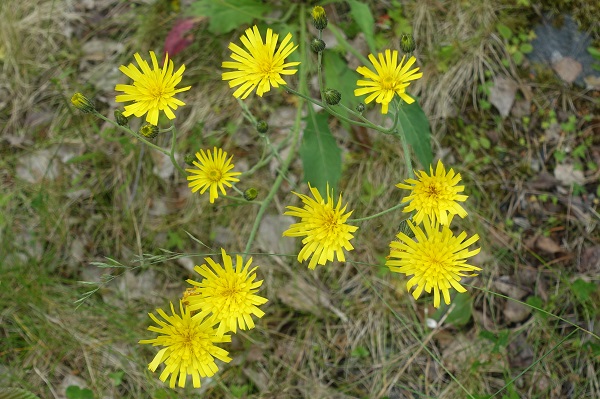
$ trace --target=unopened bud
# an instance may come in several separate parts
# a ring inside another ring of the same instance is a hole
[[[72,96],[71,101],[71,102],[76,108],[85,113],[91,113],[95,111],[95,108],[93,103],[86,97],[81,93],[77,92]]]
[[[365,104],[363,103],[359,103],[358,105],[357,103],[356,110],[357,112],[362,114],[364,112],[365,108]]]
[[[120,110],[116,109],[114,111],[114,116],[116,121],[118,125],[123,126],[127,126],[128,124],[128,118],[125,116],[123,114]]]
[[[194,154],[188,154],[190,153],[186,154],[184,158],[184,162],[188,165],[193,166],[193,162],[197,159],[196,158]]]
[[[150,139],[154,139],[158,134],[159,130],[158,126],[157,126],[150,124],[145,124],[140,128],[139,133],[144,137]]]
[[[318,38],[313,38],[310,44],[310,46],[313,52],[318,53],[322,52],[325,49],[326,45],[324,41]]]
[[[324,8],[320,6],[315,6],[317,7],[314,7],[311,13],[312,17],[312,21],[315,28],[321,31],[327,27],[328,22]]]
[[[412,53],[415,49],[416,48],[416,44],[414,38],[412,34],[402,34],[400,40],[400,46],[403,52],[408,54]]]
[[[258,194],[258,193],[257,189],[253,188],[248,188],[250,189],[245,190],[243,195],[244,197],[247,201],[251,201],[257,198]]]
[[[269,128],[269,126],[267,122],[262,120],[256,124],[256,128],[259,133],[263,134],[267,132]]]
[[[341,98],[341,96],[340,92],[334,89],[326,89],[324,93],[325,97],[326,103],[330,105],[336,105],[340,102]]]

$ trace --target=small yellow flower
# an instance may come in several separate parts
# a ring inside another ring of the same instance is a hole
[[[158,326],[150,326],[148,330],[161,334],[154,339],[140,340],[139,344],[150,344],[163,347],[156,355],[148,367],[153,373],[161,363],[165,363],[165,367],[159,378],[164,382],[170,376],[169,387],[175,388],[176,379],[179,387],[185,387],[187,375],[192,375],[193,385],[196,389],[201,387],[200,377],[212,377],[218,370],[215,358],[227,363],[231,361],[227,351],[215,345],[216,343],[231,342],[231,336],[224,335],[217,336],[214,327],[216,321],[204,318],[197,315],[191,316],[189,308],[185,308],[180,301],[180,315],[177,315],[171,302],[171,316],[167,315],[162,309],[157,309],[158,314],[165,320],[159,320],[153,313],[148,314]]]
[[[356,69],[359,73],[369,80],[357,80],[357,86],[362,87],[354,90],[355,97],[369,94],[364,103],[369,103],[374,100],[378,103],[382,104],[382,114],[387,114],[388,110],[388,106],[396,94],[408,104],[412,104],[415,100],[405,92],[411,81],[421,78],[423,75],[421,72],[417,73],[419,67],[409,70],[416,60],[412,55],[404,65],[405,56],[404,55],[398,65],[398,51],[394,50],[392,53],[389,49],[385,51],[385,59],[383,53],[378,53],[378,61],[373,54],[369,54],[369,59],[374,66],[375,72],[366,66],[361,66]]]
[[[469,196],[458,194],[464,190],[464,186],[457,185],[461,178],[460,173],[456,174],[452,168],[446,173],[444,166],[439,159],[435,172],[430,165],[430,176],[424,171],[416,172],[418,180],[412,179],[405,179],[406,184],[400,183],[395,186],[402,189],[412,190],[411,194],[403,198],[402,203],[410,201],[410,204],[402,211],[405,212],[417,211],[413,218],[417,225],[421,223],[425,216],[428,216],[433,222],[437,221],[444,226],[449,224],[449,215],[457,215],[463,218],[467,215],[466,210],[458,203],[466,200]]]
[[[189,90],[191,86],[176,89],[176,85],[180,83],[185,68],[184,64],[173,74],[174,64],[167,54],[162,68],[159,67],[155,53],[150,51],[153,68],[151,70],[147,61],[142,59],[137,52],[134,56],[140,68],[139,69],[131,63],[127,66],[120,66],[119,70],[133,80],[133,85],[117,84],[114,90],[123,92],[126,94],[116,96],[116,102],[126,102],[133,101],[133,104],[125,105],[123,115],[127,117],[133,115],[140,117],[146,114],[146,121],[154,126],[158,124],[159,111],[163,111],[170,120],[175,119],[175,114],[171,111],[186,104],[173,96],[178,93]]]
[[[221,249],[223,265],[216,263],[210,258],[204,258],[211,268],[205,264],[201,266],[195,266],[194,270],[204,278],[199,282],[190,279],[186,281],[194,286],[194,294],[186,296],[191,311],[200,311],[195,317],[203,318],[209,315],[219,323],[216,335],[220,336],[229,331],[236,333],[238,325],[241,330],[252,329],[255,325],[251,315],[261,318],[265,313],[256,306],[267,303],[268,299],[255,295],[264,280],[255,281],[257,266],[249,270],[252,261],[252,257],[245,263],[240,255],[236,255],[236,265],[234,269],[231,257],[225,253],[225,249]]]
[[[234,93],[234,97],[245,99],[256,87],[256,93],[260,96],[269,91],[271,86],[276,87],[287,84],[280,75],[292,75],[296,73],[297,69],[286,69],[300,64],[300,62],[293,62],[285,63],[285,59],[297,48],[291,41],[292,35],[288,33],[276,51],[279,34],[274,34],[270,27],[267,31],[264,44],[257,26],[245,30],[245,35],[240,38],[246,50],[233,43],[229,43],[229,48],[232,52],[231,57],[235,62],[226,61],[221,64],[223,68],[232,69],[236,71],[222,73],[222,80],[229,81],[229,88],[240,86]]]
[[[220,189],[222,195],[226,195],[225,186],[232,187],[231,182],[237,182],[240,180],[234,176],[241,175],[241,172],[228,172],[235,167],[231,162],[233,155],[227,160],[227,153],[220,149],[214,147],[212,155],[209,150],[205,152],[201,148],[200,152],[195,154],[200,163],[193,161],[193,165],[199,169],[185,169],[194,175],[187,177],[189,187],[192,188],[193,193],[199,190],[202,195],[206,190],[210,188],[210,203],[214,203],[214,201],[218,196],[218,189]]]
[[[476,234],[466,240],[467,235],[464,231],[458,236],[454,236],[448,226],[442,226],[437,223],[432,223],[427,216],[423,222],[424,231],[418,226],[407,220],[408,225],[416,237],[412,238],[402,232],[397,235],[398,241],[390,242],[390,253],[386,264],[392,272],[402,273],[408,276],[413,276],[407,283],[407,289],[410,293],[412,286],[418,286],[412,294],[415,299],[419,298],[424,289],[429,294],[433,289],[434,297],[434,307],[440,307],[440,290],[443,295],[445,304],[450,304],[449,288],[453,288],[460,292],[467,291],[459,282],[463,276],[475,276],[480,268],[466,263],[466,259],[479,253],[480,247],[469,252],[468,247],[476,242],[480,237]]]
[[[295,193],[304,203],[304,209],[292,206],[287,206],[288,211],[283,214],[301,218],[300,222],[291,225],[289,229],[284,232],[282,236],[295,237],[306,237],[301,241],[304,245],[297,258],[299,262],[311,258],[308,267],[315,270],[316,264],[325,265],[327,261],[334,261],[334,254],[339,262],[345,261],[344,249],[349,251],[354,249],[350,241],[358,227],[345,224],[353,211],[344,214],[347,205],[342,206],[342,198],[341,193],[336,205],[333,196],[333,191],[329,192],[329,188],[327,184],[327,202],[322,198],[317,188],[311,187],[309,183],[309,188],[315,199],[313,199],[306,195]]]

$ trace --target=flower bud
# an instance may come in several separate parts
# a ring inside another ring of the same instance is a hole
[[[325,49],[326,45],[324,41],[318,38],[313,38],[310,44],[310,46],[313,52],[318,53],[322,52]]]
[[[267,122],[262,120],[256,124],[256,128],[259,133],[263,134],[267,132],[269,128],[269,126]]]
[[[150,139],[154,139],[158,134],[159,130],[158,126],[157,126],[150,124],[145,124],[140,128],[139,133],[141,135],[146,138]]]
[[[189,154],[189,153],[185,155],[184,160],[185,163],[190,166],[193,166],[193,162],[197,159],[196,158],[194,154]]]
[[[247,201],[251,201],[257,198],[258,194],[258,193],[257,189],[253,188],[248,188],[250,189],[245,190],[243,195],[244,197]]]
[[[403,52],[406,53],[411,53],[415,50],[416,46],[416,44],[414,38],[412,34],[402,34],[400,40],[400,46]]]
[[[363,103],[359,103],[358,105],[357,103],[356,110],[357,112],[362,114],[364,112],[365,108],[365,104]]]
[[[326,103],[330,105],[336,105],[340,102],[341,98],[341,96],[340,92],[334,89],[326,89],[324,93],[325,97]]]
[[[128,124],[128,118],[125,116],[123,114],[120,110],[116,109],[114,111],[114,116],[116,121],[118,125],[123,126],[127,126]]]
[[[95,111],[95,108],[93,103],[81,93],[77,92],[72,96],[71,101],[71,102],[76,108],[85,113],[91,113]]]
[[[325,12],[324,8],[320,6],[315,6],[317,7],[314,7],[311,13],[312,17],[312,21],[315,28],[321,31],[327,27],[328,21]]]

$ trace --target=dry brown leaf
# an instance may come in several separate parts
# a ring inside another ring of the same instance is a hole
[[[564,252],[563,248],[550,237],[543,236],[539,236],[535,242],[535,247],[547,253],[554,254],[560,252]]]

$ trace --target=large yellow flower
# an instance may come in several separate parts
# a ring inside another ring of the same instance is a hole
[[[457,185],[461,178],[460,172],[456,175],[452,168],[446,173],[444,166],[440,159],[436,167],[435,174],[431,165],[430,168],[430,176],[424,171],[416,172],[418,180],[412,179],[405,179],[406,184],[400,183],[395,186],[403,189],[412,190],[411,194],[403,198],[402,203],[410,201],[410,204],[402,211],[405,212],[417,211],[413,218],[417,225],[421,223],[426,215],[434,222],[438,220],[441,225],[449,225],[449,215],[458,215],[463,219],[467,214],[466,210],[457,202],[466,200],[469,196],[458,194],[464,190],[464,186]]]
[[[424,232],[419,226],[407,221],[409,227],[415,235],[414,239],[401,232],[396,237],[400,240],[390,242],[390,254],[386,263],[392,272],[402,273],[408,276],[413,276],[407,283],[408,292],[414,286],[418,286],[412,294],[415,299],[419,298],[424,289],[429,294],[433,289],[434,297],[434,307],[440,307],[440,290],[443,295],[445,304],[450,304],[449,288],[453,288],[460,292],[467,291],[459,282],[463,276],[475,276],[480,268],[466,263],[466,259],[479,253],[480,248],[471,251],[467,248],[480,238],[477,234],[467,239],[467,235],[464,231],[458,236],[454,236],[448,226],[442,226],[437,223],[433,223],[426,216],[423,222]]]
[[[191,317],[189,309],[185,309],[180,301],[180,315],[176,314],[172,303],[170,304],[172,316],[167,315],[162,309],[157,309],[158,314],[165,320],[159,320],[153,313],[148,314],[158,326],[150,326],[148,330],[161,334],[154,339],[140,340],[139,344],[150,344],[163,347],[156,355],[149,365],[149,369],[154,372],[161,363],[165,363],[165,367],[159,378],[163,382],[170,376],[169,386],[174,389],[177,378],[179,387],[184,387],[188,375],[192,376],[193,386],[198,389],[201,385],[200,378],[213,376],[219,370],[214,360],[216,358],[224,362],[231,361],[227,351],[215,345],[216,343],[231,342],[231,337],[227,335],[217,336],[214,326],[216,321],[197,316]]]
[[[182,101],[177,99],[173,96],[177,93],[189,90],[191,86],[175,89],[176,85],[180,83],[185,68],[184,64],[173,74],[174,64],[166,54],[163,68],[159,67],[155,53],[150,51],[153,68],[136,53],[134,56],[141,70],[131,63],[127,66],[120,66],[119,70],[133,80],[133,85],[117,84],[114,90],[126,93],[115,97],[117,102],[126,102],[133,101],[133,104],[126,105],[123,115],[127,117],[133,115],[140,117],[147,113],[146,121],[154,126],[158,124],[159,111],[163,111],[170,120],[174,119],[175,115],[171,109],[175,109],[186,104]]]
[[[251,315],[261,318],[265,313],[257,307],[267,302],[267,299],[256,295],[263,280],[256,281],[256,267],[249,270],[252,261],[252,257],[245,263],[240,255],[236,255],[236,265],[234,269],[231,257],[225,253],[225,249],[221,249],[223,265],[216,263],[210,258],[204,258],[211,268],[205,264],[201,266],[195,266],[194,270],[204,278],[200,283],[188,278],[187,282],[194,285],[194,292],[185,295],[185,299],[189,304],[189,309],[200,311],[195,317],[205,317],[209,315],[219,323],[216,335],[220,336],[229,331],[237,332],[238,324],[241,330],[252,329],[255,325]]]
[[[369,94],[364,103],[369,103],[374,100],[378,103],[382,104],[382,114],[387,114],[388,110],[388,106],[396,93],[408,104],[414,103],[414,99],[404,92],[411,82],[424,76],[421,72],[417,73],[419,67],[409,70],[416,60],[412,55],[404,65],[405,56],[404,55],[398,65],[398,51],[393,51],[385,50],[385,59],[383,53],[378,53],[378,61],[373,54],[369,54],[369,59],[374,66],[375,72],[366,66],[361,66],[356,69],[359,73],[369,80],[357,80],[357,86],[362,87],[354,90],[355,97]]]
[[[286,69],[300,64],[300,62],[291,62],[285,63],[285,59],[298,47],[291,42],[292,34],[288,33],[276,51],[279,34],[274,34],[270,27],[267,31],[264,44],[257,26],[245,30],[245,35],[240,38],[246,50],[233,43],[229,43],[229,48],[232,52],[231,57],[236,62],[228,61],[222,62],[222,67],[236,70],[232,72],[225,72],[221,75],[223,80],[228,80],[230,88],[240,86],[234,93],[234,97],[245,99],[256,87],[256,93],[260,96],[269,91],[271,86],[276,87],[287,84],[280,75],[292,75],[296,73],[297,69]]]
[[[309,184],[309,188],[315,199],[305,195],[292,192],[303,200],[304,207],[287,206],[288,211],[283,214],[301,218],[300,222],[291,225],[289,229],[284,232],[282,236],[297,237],[306,237],[301,241],[304,245],[298,256],[298,261],[302,262],[307,259],[311,258],[308,267],[315,270],[316,264],[325,265],[327,261],[333,261],[335,255],[338,261],[345,261],[344,249],[348,251],[354,249],[350,241],[358,227],[349,225],[345,223],[353,211],[345,213],[347,205],[342,206],[342,198],[341,193],[336,205],[333,196],[333,191],[329,192],[329,188],[327,184],[327,202],[322,198],[317,188],[313,187]]]
[[[210,203],[214,203],[214,201],[218,196],[218,188],[224,196],[226,195],[225,186],[232,187],[231,182],[237,182],[240,180],[234,176],[241,175],[241,172],[228,172],[235,167],[231,162],[233,155],[227,160],[227,153],[220,149],[213,147],[213,155],[209,150],[205,152],[201,148],[200,152],[195,154],[200,163],[193,161],[193,165],[199,169],[185,169],[194,175],[186,177],[188,181],[193,193],[199,190],[202,195],[206,190],[210,188]]]

